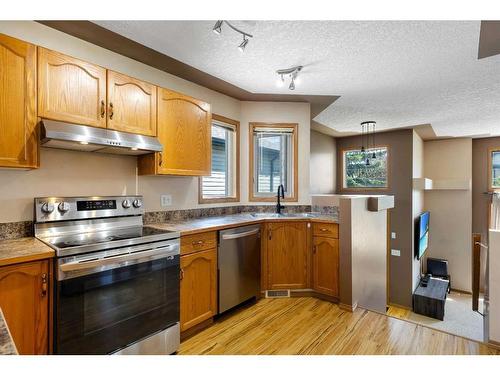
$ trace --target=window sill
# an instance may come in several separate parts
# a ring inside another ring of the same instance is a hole
[[[249,197],[249,201],[252,202],[276,202],[277,200],[276,194],[275,196],[264,197],[256,196],[258,197],[253,196]],[[298,202],[298,197],[287,197],[279,199],[282,202]]]
[[[239,197],[235,197],[217,198],[201,198],[200,196],[198,203],[201,204],[221,203],[239,202],[240,201]]]

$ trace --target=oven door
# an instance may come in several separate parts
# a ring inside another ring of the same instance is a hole
[[[114,250],[57,260],[58,279],[56,289],[55,354],[106,354],[115,352],[176,324],[179,320],[179,240],[164,241],[161,245],[151,244],[138,247]]]

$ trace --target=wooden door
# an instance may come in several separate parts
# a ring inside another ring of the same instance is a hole
[[[36,46],[8,36],[0,34],[0,167],[7,167],[34,168],[38,167],[38,136],[36,122]]]
[[[97,127],[106,127],[106,69],[60,53],[39,47],[38,52],[38,116],[44,118]]]
[[[156,86],[116,72],[107,70],[108,100],[108,118],[107,125],[109,129],[150,136],[156,136],[157,132],[157,115],[156,111],[157,99],[157,90]]]
[[[0,305],[19,354],[48,354],[49,292],[49,266],[48,261],[38,261],[15,265],[0,267]]]
[[[339,277],[339,246],[338,239],[315,236],[313,239],[313,287],[317,292],[328,295],[338,297]]]
[[[268,224],[267,256],[268,278],[268,289],[298,289],[307,288],[308,272],[307,273],[308,264],[307,260],[308,256],[307,245],[307,223],[303,222],[277,222]]]
[[[217,312],[216,298],[217,294],[217,256],[216,249],[212,249],[181,256],[180,318],[181,330],[182,332],[214,316]]]
[[[154,155],[143,157],[139,163],[139,172],[144,175],[153,173],[162,174],[200,176],[211,174],[211,114],[210,105],[194,98],[162,88],[158,88],[158,137],[163,146],[163,151]]]

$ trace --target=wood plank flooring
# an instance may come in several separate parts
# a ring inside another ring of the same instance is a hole
[[[384,315],[358,308],[354,313],[341,310],[336,304],[313,298],[262,299],[253,305],[238,310],[217,320],[213,325],[194,336],[182,342],[178,354],[333,354],[499,354],[497,351],[485,345]]]

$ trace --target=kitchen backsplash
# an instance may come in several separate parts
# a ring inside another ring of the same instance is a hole
[[[146,212],[144,216],[144,223],[148,224],[187,220],[203,217],[228,215],[249,212],[274,212],[275,205],[239,205],[233,206],[179,210],[152,212]],[[11,239],[33,236],[33,221],[22,221],[20,222],[0,223],[0,240]],[[287,205],[284,212],[311,212],[311,206],[309,205]]]
[[[316,212],[320,213],[324,215],[333,216],[338,219],[339,207],[337,206],[329,206],[317,205],[313,205],[311,210],[313,211],[311,212]]]

